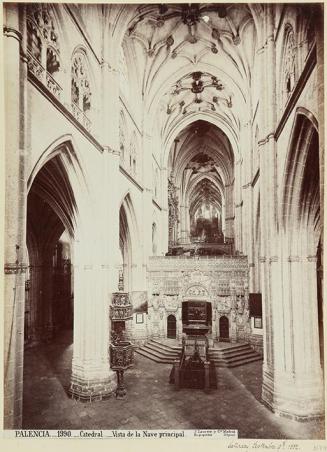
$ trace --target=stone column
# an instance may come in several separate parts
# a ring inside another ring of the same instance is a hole
[[[190,221],[190,216],[189,209],[190,207],[188,203],[185,206],[185,214],[186,228],[185,226],[186,232],[186,242],[189,243],[190,241],[191,232]]]
[[[85,262],[85,252],[82,241],[76,241],[75,248],[76,263],[74,267],[75,293],[74,328],[74,349],[70,392],[73,398],[84,401],[102,400],[110,396],[116,386],[115,377],[109,366],[109,352],[110,332],[109,309],[109,297],[104,288],[107,271],[98,264]]]
[[[143,138],[143,151],[142,155],[143,159],[143,182],[144,190],[142,196],[142,204],[143,214],[141,219],[140,217],[140,231],[142,234],[143,256],[142,262],[143,268],[143,273],[139,279],[142,279],[142,289],[145,289],[146,273],[146,265],[148,257],[152,255],[152,234],[153,212],[154,207],[152,203],[153,196],[152,185],[152,147],[153,139],[151,135],[145,132]]]
[[[251,122],[249,121],[243,124],[242,140],[244,143],[243,151],[245,158],[242,166],[243,170],[242,194],[243,200],[242,214],[244,227],[242,228],[243,234],[243,248],[242,250],[244,254],[248,256],[249,268],[249,282],[251,290],[253,292],[254,280],[254,264],[254,254],[253,231],[253,197],[251,180],[252,182],[252,157],[251,148],[252,144],[251,127]]]
[[[263,311],[264,353],[262,399],[271,408],[274,404],[274,365],[275,333],[274,327],[277,321],[272,295],[275,282],[272,272],[279,259],[274,255],[275,243],[273,244],[276,218],[275,192],[276,188],[275,162],[275,147],[274,130],[276,122],[276,101],[275,72],[268,68],[275,67],[276,55],[274,36],[274,7],[267,4],[265,10],[266,34],[266,41],[260,57],[260,61],[262,69],[262,79],[266,82],[262,83],[262,103],[260,113],[260,164],[260,180],[261,214],[260,218],[261,224],[261,253],[260,262],[263,264],[261,274],[262,279]]]
[[[264,57],[264,73],[262,77],[267,82],[264,88],[265,102],[271,108],[265,108],[264,123],[264,137],[261,141],[260,160],[260,173],[261,195],[263,210],[261,219],[262,239],[261,259],[263,264],[263,271],[264,343],[264,357],[262,399],[276,413],[292,418],[304,420],[321,416],[323,412],[323,389],[319,355],[319,342],[317,314],[316,273],[315,257],[308,259],[303,254],[303,248],[307,249],[309,229],[301,230],[300,224],[294,219],[294,229],[290,230],[290,223],[284,237],[277,233],[277,216],[278,210],[276,164],[276,145],[273,131],[276,123],[276,111],[275,72],[268,67],[275,67],[274,8],[271,4],[266,6],[267,39]],[[288,255],[290,249],[294,255]]]
[[[21,54],[25,44],[25,6],[16,4],[6,4],[4,11],[4,77],[5,95],[4,99],[6,115],[5,128],[5,193],[4,254],[4,429],[22,428],[23,368],[24,320],[26,256],[25,255],[26,231],[26,201],[27,197],[26,178],[26,121],[27,117],[26,102],[27,69],[25,57]]]
[[[186,206],[183,202],[183,205],[180,205],[180,243],[183,244],[187,243],[188,242],[188,238],[187,219],[187,204]]]
[[[73,397],[79,400],[101,400],[110,396],[116,387],[116,375],[109,367],[109,345],[111,338],[111,323],[109,317],[109,308],[112,293],[117,291],[118,284],[119,242],[119,195],[118,191],[119,177],[119,153],[118,148],[119,108],[119,82],[117,70],[108,63],[109,56],[105,44],[104,49],[104,60],[102,66],[102,101],[103,125],[101,138],[104,149],[102,155],[93,156],[93,166],[88,175],[89,199],[83,199],[83,205],[79,206],[79,216],[78,227],[75,235],[74,252],[74,295],[75,299],[74,320],[74,349],[70,392]]]
[[[112,293],[117,291],[118,280],[117,267],[119,260],[119,202],[117,189],[119,177],[119,153],[107,147],[102,155],[94,163],[94,175],[89,174],[89,182],[90,198],[85,206],[80,206],[80,217],[78,222],[80,226],[76,231],[74,247],[74,350],[70,393],[75,399],[88,401],[101,400],[109,397],[116,387],[116,375],[109,367],[109,344],[111,340],[111,322],[109,316],[109,308]]]
[[[158,255],[165,254],[168,250],[168,243],[169,233],[168,220],[169,222],[168,215],[168,173],[167,168],[162,168],[161,173],[162,183],[161,188],[162,186],[161,195],[162,205],[161,220],[160,237],[160,241],[158,241]]]
[[[236,215],[234,204],[233,192],[234,190],[234,183],[230,183],[232,184],[225,185],[225,234],[227,238],[234,238],[236,244],[236,219],[235,221]]]
[[[279,320],[279,331],[274,323],[276,334],[274,338],[275,351],[274,356],[274,379],[270,382],[273,387],[273,398],[269,406],[278,414],[297,419],[303,420],[322,417],[324,409],[323,382],[322,370],[320,364],[317,303],[316,270],[316,257],[294,255],[284,259],[282,263],[283,270],[281,284],[284,288],[280,309],[274,306],[274,313]],[[280,334],[281,327],[284,334]]]

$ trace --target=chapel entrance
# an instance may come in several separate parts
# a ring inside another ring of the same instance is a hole
[[[222,316],[219,320],[219,339],[222,341],[229,341],[229,321],[227,317],[226,316]]]
[[[73,289],[72,248],[74,235],[75,207],[76,203],[62,156],[58,154],[47,162],[39,171],[35,177],[29,191],[27,199],[27,228],[26,237],[29,265],[26,275],[25,290],[25,301],[24,338],[25,346],[43,342],[48,342],[64,331],[70,332],[73,328]]]
[[[167,338],[176,339],[176,319],[174,315],[169,315],[167,319]]]

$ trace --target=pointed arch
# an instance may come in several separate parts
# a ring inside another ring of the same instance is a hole
[[[281,217],[284,230],[294,227],[303,220],[305,215],[310,216],[316,225],[319,208],[319,198],[317,191],[319,192],[319,163],[318,132],[317,121],[312,113],[303,108],[298,108],[296,112],[290,139],[285,165],[282,187],[282,208]],[[315,178],[309,175],[313,171],[317,173]],[[316,206],[313,211],[313,206]]]
[[[119,235],[121,252],[123,257],[124,285],[124,291],[131,291],[133,287],[133,280],[134,266],[136,262],[139,262],[140,254],[139,243],[140,245],[140,235],[134,206],[129,192],[124,198],[120,206],[119,215]]]

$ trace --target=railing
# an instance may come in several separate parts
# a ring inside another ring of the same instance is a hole
[[[50,74],[46,70],[42,65],[39,60],[34,57],[30,51],[27,51],[27,61],[28,71],[36,77],[42,84],[46,86],[49,91],[58,99],[60,100],[62,89],[61,87]]]
[[[28,51],[27,52],[27,63],[29,72],[30,72],[39,80],[43,83],[44,83],[44,79],[45,69],[37,59]]]
[[[49,72],[47,72],[38,59],[34,57],[28,49],[27,54],[27,61],[28,71],[44,86],[49,90],[49,92],[59,100],[61,100],[63,90],[62,88]],[[91,126],[92,124],[90,120],[77,104],[73,103],[71,105],[71,112],[75,119],[89,132],[91,131]]]
[[[47,71],[46,73],[46,85],[50,92],[56,97],[60,100],[62,89],[61,87]]]
[[[72,101],[71,107],[71,111],[76,120],[81,123],[86,130],[90,131],[91,129],[91,121],[79,107],[78,105],[73,102]]]

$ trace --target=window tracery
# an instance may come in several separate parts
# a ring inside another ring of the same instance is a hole
[[[296,70],[296,45],[294,33],[293,28],[289,25],[285,41],[286,42],[285,47],[284,60],[283,64],[284,80],[283,93],[284,91],[284,100],[286,101],[289,96],[292,92],[294,88],[295,84]]]
[[[83,52],[78,52],[74,55],[71,70],[71,95],[72,103],[78,106],[80,110],[86,113],[90,111],[91,107],[91,92],[88,72],[86,58]]]
[[[35,77],[47,86],[47,87],[56,97],[60,98],[60,94],[62,90],[60,86],[54,78],[59,73],[61,64],[60,61],[60,49],[58,33],[52,11],[50,5],[29,5],[27,8],[27,45],[28,69]]]

